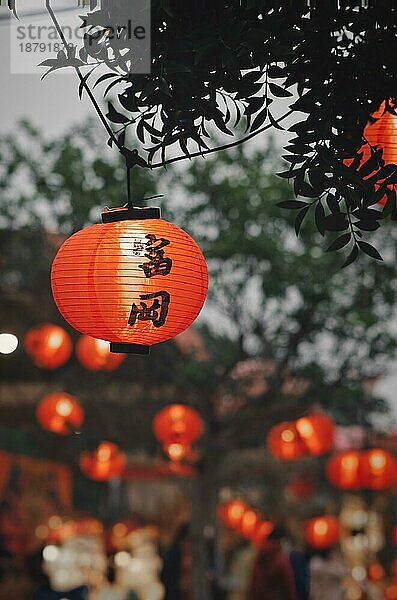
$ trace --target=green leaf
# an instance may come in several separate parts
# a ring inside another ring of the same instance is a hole
[[[343,264],[341,268],[345,268],[351,264],[357,259],[358,255],[358,249],[357,245],[355,245]]]
[[[277,203],[276,205],[282,208],[289,209],[300,209],[300,208],[309,206],[308,203],[302,201],[296,200],[290,200],[286,201],[282,201]]]
[[[350,242],[351,238],[351,234],[350,232],[340,236],[333,241],[327,249],[326,251],[329,252],[335,251],[339,250],[345,246]]]

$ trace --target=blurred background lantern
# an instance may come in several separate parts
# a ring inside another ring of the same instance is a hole
[[[369,565],[367,570],[368,580],[374,582],[378,582],[382,581],[385,577],[385,570],[383,566],[378,562],[374,562]]]
[[[129,548],[130,542],[130,536],[133,532],[139,528],[138,523],[130,519],[126,519],[113,524],[106,532],[106,545],[109,552],[120,551],[125,550]]]
[[[66,363],[70,358],[72,351],[72,342],[68,333],[61,327],[54,324],[47,323],[33,327],[26,333],[24,341],[25,349],[37,367],[48,369],[55,369]]]
[[[153,431],[155,436],[158,441],[164,444],[178,443],[188,446],[196,442],[203,432],[203,422],[198,412],[194,409],[186,405],[178,404],[174,404],[166,407],[157,413],[153,421]]]
[[[298,433],[294,422],[283,422],[273,427],[268,434],[267,445],[269,450],[272,455],[282,460],[294,460],[302,457],[305,453],[305,447]]]
[[[111,371],[116,370],[126,356],[124,353],[112,353],[110,350],[108,341],[97,339],[87,335],[83,335],[79,339],[76,345],[76,354],[79,361],[86,369],[94,371]]]
[[[271,521],[260,521],[251,539],[254,545],[260,548],[273,530],[274,526]]]
[[[119,209],[102,213],[103,223],[89,226],[68,238],[61,247],[53,262],[51,281],[54,299],[62,315],[77,331],[111,342],[111,351],[126,352],[148,353],[151,345],[173,338],[187,328],[197,317],[204,303],[208,286],[208,275],[205,260],[198,246],[188,234],[175,225],[160,219],[160,209],[149,208],[145,209]]]
[[[244,512],[242,518],[238,527],[238,532],[245,538],[251,540],[254,538],[257,531],[262,522],[259,513],[251,508],[247,508]]]
[[[324,414],[315,414],[299,418],[296,422],[296,428],[308,451],[312,455],[317,456],[328,452],[333,446],[335,426],[333,420],[328,416]]]
[[[115,478],[120,477],[124,471],[126,464],[126,456],[115,443],[104,441],[98,445],[97,449],[93,452],[85,451],[81,453],[79,462],[82,472],[89,478],[98,481],[106,481]]]
[[[326,468],[327,476],[331,484],[341,489],[356,490],[361,487],[360,470],[360,452],[355,450],[337,453],[329,459]]]
[[[247,504],[243,501],[239,499],[235,499],[222,504],[218,508],[218,516],[223,523],[228,527],[235,529],[239,528],[242,519],[244,514],[249,508]]]
[[[384,591],[384,599],[387,600],[397,600],[397,582],[393,582],[386,586],[386,587]]]
[[[42,398],[37,406],[36,415],[38,423],[45,429],[60,435],[67,435],[79,429],[83,423],[84,419],[84,412],[78,401],[74,396],[61,392],[55,392],[47,395]]]
[[[360,478],[363,487],[373,489],[383,489],[391,487],[396,482],[397,476],[397,464],[392,454],[382,449],[371,449],[362,453],[360,463]]]
[[[305,526],[305,539],[314,549],[324,549],[329,548],[337,544],[339,540],[340,528],[339,521],[337,517],[330,515],[317,517],[308,521]]]

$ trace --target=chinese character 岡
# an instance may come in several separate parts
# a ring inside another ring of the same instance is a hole
[[[145,237],[149,240],[146,244],[146,250],[145,257],[149,259],[148,262],[139,265],[139,268],[143,269],[146,277],[149,278],[156,275],[167,275],[170,273],[172,266],[172,259],[164,256],[164,247],[170,244],[170,241],[164,238],[158,238],[153,234],[149,234]]]
[[[140,295],[140,308],[134,303],[132,306],[128,323],[129,325],[133,326],[137,320],[142,321],[152,321],[154,327],[158,328],[165,324],[169,306],[170,298],[170,294],[166,290],[153,293]],[[149,307],[145,300],[153,300],[153,303]]]

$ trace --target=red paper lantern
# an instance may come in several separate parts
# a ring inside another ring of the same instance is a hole
[[[326,516],[317,517],[307,521],[305,528],[305,539],[314,549],[323,549],[331,547],[337,544],[339,540],[340,527],[338,517],[328,515]]]
[[[383,149],[383,158],[385,165],[392,164],[397,164],[397,144],[396,140],[397,130],[397,116],[385,111],[386,104],[384,100],[378,109],[371,116],[376,120],[368,123],[364,129],[363,136],[368,143],[364,143],[360,150],[363,155],[359,167],[371,157],[371,150],[370,146]],[[378,203],[384,205],[388,199],[386,194]],[[389,184],[387,188],[397,190],[397,184]],[[365,177],[366,180],[371,177],[376,171],[376,169]],[[349,159],[343,162],[348,166],[353,162]]]
[[[163,409],[157,413],[153,421],[153,431],[156,438],[164,444],[177,443],[175,442],[189,446],[193,444],[202,434],[203,430],[203,422],[198,412],[192,408],[188,406],[180,404],[173,404]]]
[[[273,523],[269,521],[261,521],[257,527],[256,531],[254,533],[253,537],[251,538],[254,545],[258,547],[261,547],[272,531],[273,531],[274,527]]]
[[[333,445],[335,425],[332,419],[326,415],[322,414],[315,414],[300,418],[296,422],[296,428],[308,451],[311,455],[318,456],[330,450]]]
[[[235,499],[220,505],[218,509],[218,515],[221,520],[229,527],[233,529],[237,529],[239,527],[244,514],[249,508],[246,503],[239,499]]]
[[[84,411],[76,398],[68,394],[56,392],[57,393],[51,393],[43,397],[39,403],[36,410],[36,416],[39,423],[43,428],[59,435],[67,435],[80,428],[84,420]]]
[[[99,339],[93,338],[87,335],[83,335],[79,339],[76,345],[76,354],[79,361],[86,369],[94,371],[111,371],[116,370],[126,356],[124,353],[111,353],[108,342]]]
[[[384,596],[385,600],[397,600],[397,582],[393,582],[386,587],[384,591]]]
[[[125,469],[126,461],[126,456],[115,443],[107,442],[102,442],[94,452],[84,451],[80,456],[80,467],[84,474],[91,479],[98,481],[106,481],[110,479],[120,477]]]
[[[376,583],[377,582],[382,581],[385,577],[385,570],[383,566],[379,563],[377,562],[369,565],[367,570],[368,578],[371,581]]]
[[[361,456],[361,452],[352,450],[350,451],[342,452],[335,455],[330,458],[327,464],[326,471],[329,481],[334,485],[339,488],[351,490],[358,490],[361,486],[360,468]]]
[[[24,341],[26,351],[30,356],[36,366],[46,369],[55,369],[66,363],[70,358],[72,351],[72,342],[70,337],[66,331],[61,327],[57,325],[47,323],[33,327],[26,333]]]
[[[238,527],[239,532],[244,538],[253,540],[256,532],[262,521],[260,515],[254,509],[248,508],[244,513]]]
[[[296,429],[295,423],[291,422],[283,422],[273,427],[268,434],[267,443],[269,451],[276,457],[285,460],[294,460],[302,457],[305,453],[305,447]]]
[[[55,301],[62,315],[77,330],[93,337],[110,341],[112,351],[147,354],[151,345],[173,338],[187,328],[197,317],[205,300],[208,284],[207,266],[200,249],[188,234],[175,225],[160,219],[160,209],[149,208],[145,209],[121,209],[105,212],[102,216],[103,223],[90,226],[78,232],[65,241],[54,259],[51,278],[52,289]]]
[[[360,476],[362,487],[373,489],[384,489],[390,487],[396,482],[397,476],[397,465],[393,455],[382,449],[375,449],[377,448],[362,452],[360,464]]]

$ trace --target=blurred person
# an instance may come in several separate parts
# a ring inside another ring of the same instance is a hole
[[[343,600],[344,596],[342,581],[348,574],[348,570],[344,562],[341,554],[338,548],[334,547],[326,550],[316,552],[312,557],[310,561],[310,600]]]
[[[309,600],[310,590],[310,566],[308,556],[303,552],[301,550],[293,549],[290,553],[289,557],[294,576],[296,590],[297,596],[297,600]]]
[[[165,600],[191,600],[191,589],[192,585],[191,576],[191,552],[189,536],[189,527],[186,523],[181,526],[174,539],[171,545],[165,552],[163,556],[163,565],[160,578],[165,587]]]
[[[253,567],[251,583],[248,595],[246,600],[298,600],[295,582],[294,574],[288,554],[284,552],[281,545],[281,541],[285,536],[285,532],[279,527],[275,527],[258,552]]]

